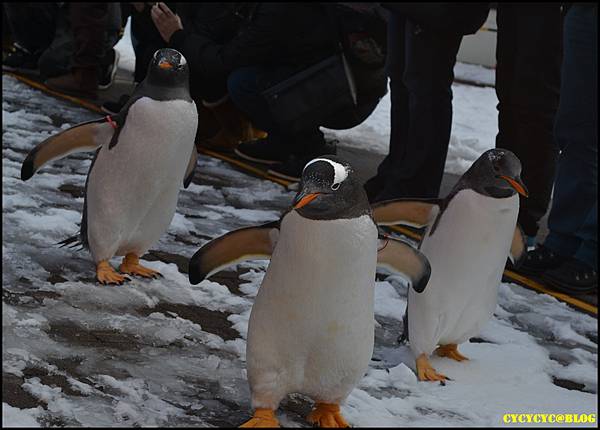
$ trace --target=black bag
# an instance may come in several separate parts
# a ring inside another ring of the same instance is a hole
[[[357,93],[353,74],[344,53],[344,49],[340,41],[340,26],[332,11],[332,5],[324,4],[322,6],[332,24],[332,44],[335,53],[321,61],[297,73],[265,90],[261,94],[267,102],[272,117],[290,132],[298,132],[320,126],[324,119],[332,116],[338,112],[355,109],[357,105]]]
[[[341,50],[337,53],[271,87],[261,93],[268,104],[270,112],[273,118],[290,132],[297,132],[320,126],[323,118],[327,118],[340,111],[356,108],[357,103],[356,90],[353,76],[343,52]]]

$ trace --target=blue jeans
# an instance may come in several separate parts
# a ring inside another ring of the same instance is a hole
[[[553,201],[548,221],[549,234],[543,244],[560,255],[577,259],[597,269],[597,170],[598,116],[597,81],[598,77],[597,60],[597,6],[589,6],[573,5],[567,12],[564,25],[564,58],[563,63],[560,102],[554,131],[557,142],[561,150],[555,183]]]

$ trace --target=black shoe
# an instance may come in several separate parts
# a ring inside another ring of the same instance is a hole
[[[283,151],[281,146],[271,141],[267,138],[258,139],[245,142],[238,145],[234,152],[240,157],[247,160],[268,165],[273,165],[285,161],[286,157],[286,153]]]
[[[299,157],[295,155],[290,155],[286,161],[272,165],[267,172],[273,176],[295,182],[299,182],[301,179],[302,172],[305,165],[315,157]]]
[[[99,76],[98,87],[99,90],[104,90],[109,88],[113,84],[115,76],[117,71],[120,55],[118,51],[112,48],[107,55],[107,58],[109,58],[108,63],[100,68],[100,72]]]
[[[546,284],[554,289],[573,295],[589,293],[597,289],[597,271],[580,260],[570,259],[558,267],[547,271],[542,275],[542,279]]]
[[[111,115],[114,115],[120,112],[121,110],[129,100],[130,96],[126,95],[122,95],[118,101],[109,101],[104,103],[101,107],[102,111]]]
[[[29,73],[38,72],[38,62],[40,55],[32,53],[26,49],[15,43],[12,48],[12,50],[3,60],[3,70],[9,71]]]
[[[319,151],[310,155],[291,155],[283,162],[272,165],[268,171],[269,174],[277,177],[296,182],[301,180],[302,171],[307,163],[315,158],[325,155],[335,155],[337,151],[336,145],[337,141],[333,141],[325,142]]]
[[[548,248],[542,245],[538,245],[534,250],[528,251],[526,257],[517,270],[519,272],[528,275],[540,275],[546,271],[554,269],[558,267],[563,263],[568,260],[568,258],[557,254]]]

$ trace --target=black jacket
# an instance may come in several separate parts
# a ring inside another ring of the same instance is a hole
[[[316,3],[263,3],[229,4],[219,5],[207,3],[197,3],[178,7],[184,28],[172,34],[169,46],[178,50],[186,57],[193,74],[201,74],[205,76],[226,76],[235,69],[246,66],[259,65],[287,65],[296,66],[300,69],[317,62],[335,51],[335,31],[323,6]]]

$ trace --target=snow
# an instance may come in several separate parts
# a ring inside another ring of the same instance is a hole
[[[84,200],[59,189],[66,184],[83,188],[92,155],[79,155],[52,163],[27,182],[20,181],[20,166],[29,148],[69,124],[96,118],[94,114],[35,91],[3,75],[3,374],[20,395],[3,397],[3,426],[237,426],[250,416],[250,395],[245,372],[245,347],[250,310],[269,262],[265,260],[245,262],[197,285],[190,285],[182,267],[201,245],[227,231],[276,219],[289,205],[294,193],[276,184],[251,177],[215,159],[200,157],[192,185],[180,193],[178,210],[168,230],[153,249],[160,252],[145,257],[144,264],[165,276],[154,280],[135,279],[121,287],[95,285],[94,268],[88,252],[56,247],[56,242],[77,232]],[[341,409],[352,426],[501,426],[504,413],[597,413],[597,320],[579,312],[552,297],[509,284],[500,284],[497,311],[479,336],[459,348],[471,360],[461,363],[434,356],[432,365],[453,379],[444,386],[416,381],[413,357],[408,346],[398,344],[408,287],[400,276],[389,276],[377,281],[375,296],[376,338],[373,359],[366,374]],[[459,173],[486,148],[492,147],[497,127],[494,88],[455,85],[454,90],[455,116],[447,170]],[[369,145],[370,149],[385,152],[389,136],[389,97],[363,125],[338,135],[345,145]],[[310,408],[309,400],[295,395],[277,413],[283,426],[308,426],[300,413]],[[580,389],[565,389],[555,380],[566,380]]]

